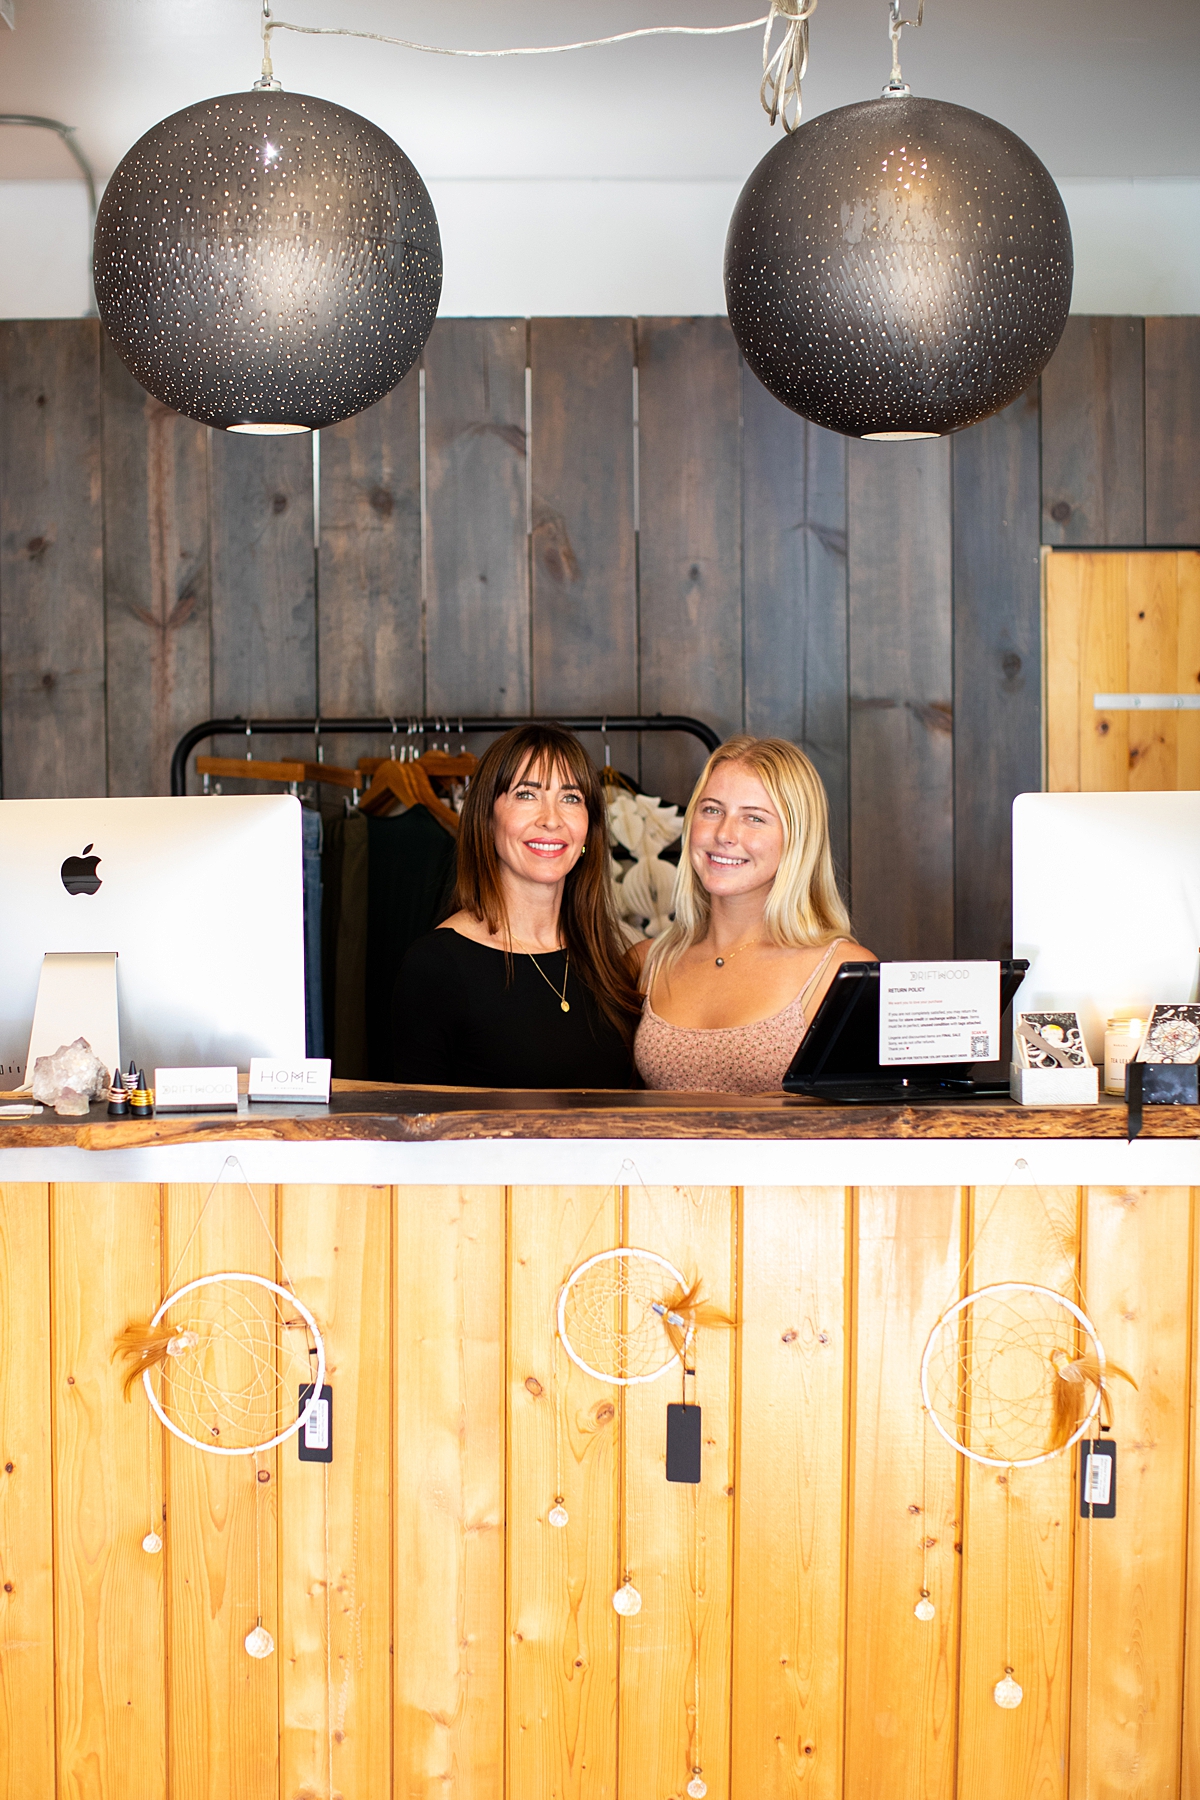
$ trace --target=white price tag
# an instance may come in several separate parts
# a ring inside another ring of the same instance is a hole
[[[305,1447],[310,1450],[326,1450],[329,1446],[329,1402],[324,1398],[320,1398],[316,1403],[306,1420],[304,1427],[304,1435]]]
[[[985,1062],[999,1057],[1000,1031],[1000,965],[998,961],[932,961],[928,962],[885,962],[880,965],[878,1060],[881,1066]]]
[[[1111,1486],[1113,1463],[1109,1456],[1088,1452],[1086,1459],[1085,1492],[1084,1498],[1088,1505],[1108,1505],[1111,1497]]]
[[[331,1059],[300,1059],[285,1061],[255,1057],[250,1062],[248,1093],[251,1100],[281,1100],[326,1103],[330,1098]]]
[[[236,1067],[214,1068],[156,1068],[154,1072],[155,1107],[158,1112],[174,1110],[236,1110],[238,1103],[238,1072]]]

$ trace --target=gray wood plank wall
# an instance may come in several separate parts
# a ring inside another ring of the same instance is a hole
[[[1040,781],[1041,693],[1039,563],[1042,547],[1200,544],[1200,321],[1074,318],[1041,383],[1000,415],[941,444],[851,445],[786,413],[743,368],[724,319],[446,320],[436,326],[420,368],[378,406],[322,435],[317,485],[310,439],[240,439],[202,430],[149,400],[126,373],[93,320],[0,323],[0,739],[5,797],[164,792],[170,746],[189,723],[216,714],[686,710],[729,732],[785,735],[808,748],[829,787],[836,854],[864,940],[881,955],[999,954],[1007,945],[1010,800]],[[701,764],[698,745],[612,738],[612,760],[680,801]],[[257,755],[286,747],[255,738]]]

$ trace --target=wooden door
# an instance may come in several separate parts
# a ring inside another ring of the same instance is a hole
[[[1132,705],[1135,696],[1200,698],[1200,551],[1052,551],[1044,551],[1046,788],[1053,792],[1200,789],[1200,711]],[[1096,708],[1096,695],[1130,696],[1130,706]]]

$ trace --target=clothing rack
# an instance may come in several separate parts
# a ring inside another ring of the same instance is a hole
[[[210,719],[189,729],[177,743],[171,758],[170,791],[173,797],[186,794],[187,762],[194,748],[209,737],[254,735],[301,736],[314,739],[318,747],[325,736],[439,736],[484,733],[500,734],[520,725],[556,723],[575,732],[677,732],[697,738],[710,753],[722,741],[716,731],[704,722],[685,715],[659,715],[628,715],[481,717],[459,715],[416,718],[406,715],[380,718]]]

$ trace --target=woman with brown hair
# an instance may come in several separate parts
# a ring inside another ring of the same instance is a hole
[[[620,1088],[635,1084],[630,1043],[642,1008],[632,966],[619,932],[613,903],[603,794],[595,769],[577,738],[557,725],[537,724],[513,728],[488,749],[472,779],[461,817],[453,911],[440,927],[412,944],[403,962],[396,990],[396,1074],[406,1083],[511,1088]]]

